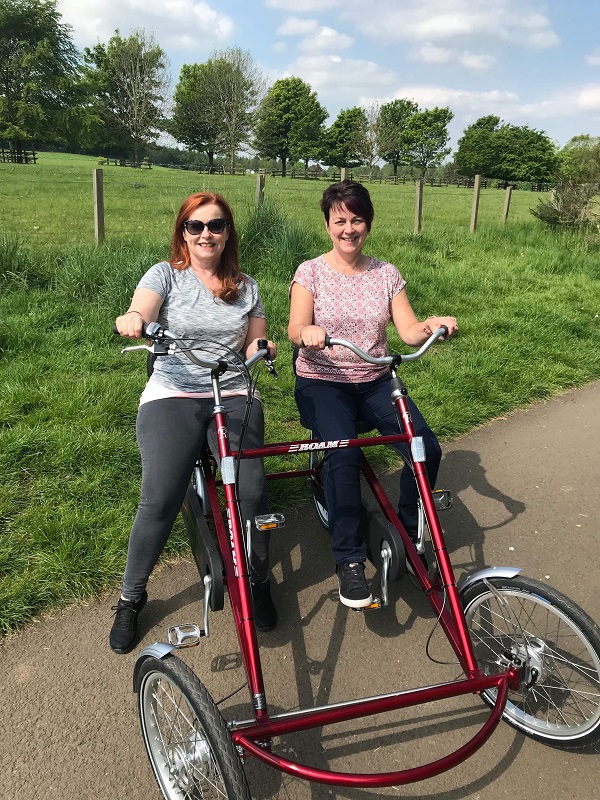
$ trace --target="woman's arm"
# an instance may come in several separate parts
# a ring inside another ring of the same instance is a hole
[[[257,341],[260,339],[267,339],[267,325],[265,317],[250,317],[246,338],[243,347],[243,351],[247,359],[258,351]],[[268,340],[268,346],[270,353],[270,358],[275,360],[277,353],[277,347],[274,342]]]
[[[142,324],[152,322],[157,320],[160,309],[163,303],[163,298],[156,292],[147,288],[137,288],[134,293],[128,311],[124,314],[116,318],[115,323],[121,336],[137,339],[142,338]]]
[[[448,337],[441,337],[442,340],[450,337],[456,333],[458,329],[456,317],[444,316],[431,316],[421,323],[417,318],[409,302],[405,288],[392,299],[392,320],[402,341],[410,346],[417,347],[423,344],[433,332],[443,325],[448,328]]]
[[[298,346],[306,346],[318,349],[324,349],[326,332],[322,327],[313,324],[314,302],[313,295],[305,288],[294,281],[291,290],[290,318],[288,326],[288,336],[291,342]]]

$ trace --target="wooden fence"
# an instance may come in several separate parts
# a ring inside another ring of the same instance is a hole
[[[37,163],[37,153],[33,150],[20,150],[2,147],[0,150],[0,163],[12,163],[33,164]]]

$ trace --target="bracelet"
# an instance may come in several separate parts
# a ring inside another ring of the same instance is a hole
[[[134,313],[139,314],[143,321],[143,315],[138,311],[133,309],[126,312],[125,311],[125,315],[132,313]]]

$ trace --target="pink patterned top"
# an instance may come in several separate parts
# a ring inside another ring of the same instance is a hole
[[[391,300],[405,287],[406,282],[394,265],[371,258],[371,263],[365,271],[356,275],[347,275],[339,273],[328,264],[322,255],[314,259],[303,262],[297,269],[292,282],[296,282],[312,293],[314,300],[314,310],[313,323],[323,327],[331,337],[348,339],[370,354],[377,357],[388,355],[386,327],[391,318]],[[303,377],[350,383],[359,383],[374,380],[386,372],[386,367],[368,364],[346,348],[335,347],[321,351],[301,348],[296,364],[297,374]]]

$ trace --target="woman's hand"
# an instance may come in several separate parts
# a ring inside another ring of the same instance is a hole
[[[299,333],[300,346],[310,349],[318,349],[323,350],[325,346],[326,331],[321,326],[310,324],[311,325],[302,326]]]
[[[250,358],[253,355],[259,350],[258,343],[259,339],[265,337],[259,337],[252,340],[246,349],[246,359]],[[270,340],[268,340],[269,357],[271,360],[275,360],[277,353],[277,347],[275,343]]]
[[[120,335],[127,338],[138,339],[142,337],[142,326],[144,322],[141,313],[133,310],[131,310],[116,318],[115,324]]]
[[[423,332],[429,337],[430,335],[444,325],[448,330],[448,336],[440,336],[440,341],[442,341],[453,336],[458,330],[458,325],[455,317],[445,316],[431,316],[426,319],[423,324]]]

